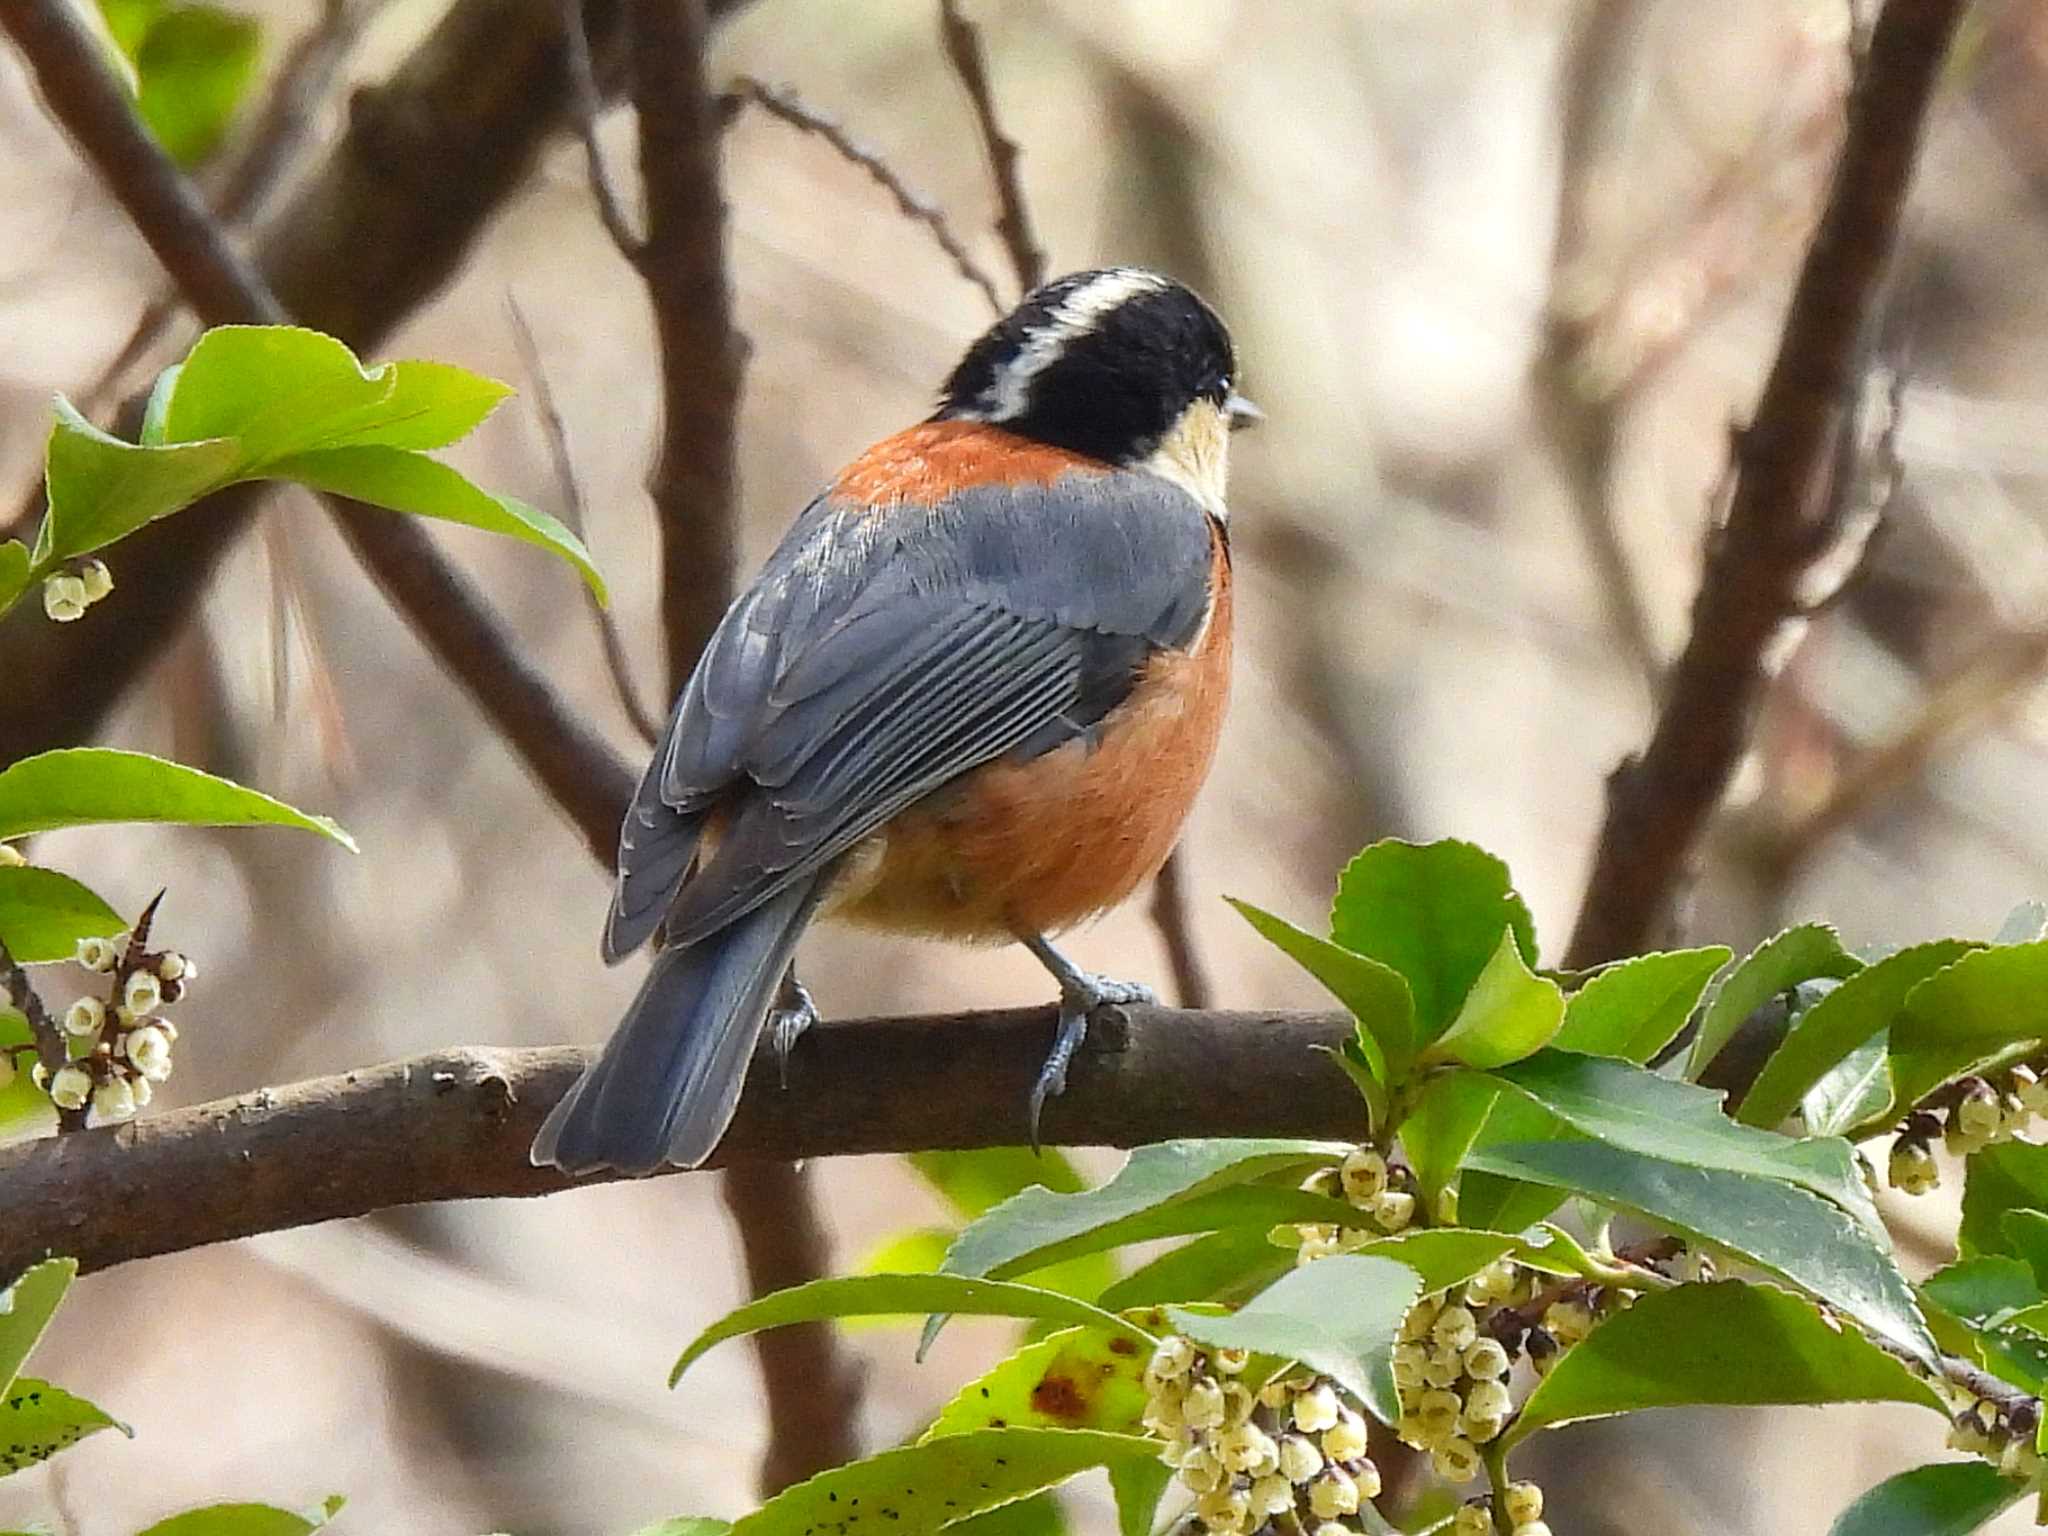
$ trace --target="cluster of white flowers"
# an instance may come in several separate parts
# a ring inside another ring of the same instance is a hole
[[[1417,1220],[1418,1209],[1412,1176],[1406,1168],[1390,1166],[1383,1153],[1367,1145],[1352,1149],[1338,1167],[1320,1169],[1303,1182],[1303,1189],[1320,1194],[1341,1192],[1342,1198],[1366,1218],[1359,1226],[1313,1223],[1299,1224],[1297,1262],[1308,1263],[1404,1231]]]
[[[1533,1482],[1516,1482],[1505,1488],[1502,1502],[1512,1536],[1551,1536],[1550,1528],[1542,1518],[1544,1500],[1541,1488]],[[1491,1497],[1482,1497],[1467,1502],[1454,1513],[1450,1528],[1452,1536],[1492,1536],[1496,1530]]]
[[[96,559],[83,562],[74,570],[48,576],[43,583],[43,598],[46,615],[55,622],[70,622],[81,618],[90,606],[106,596],[113,588],[111,573],[103,562]]]
[[[1490,1266],[1457,1292],[1423,1297],[1407,1315],[1394,1351],[1393,1370],[1403,1409],[1396,1430],[1403,1442],[1430,1454],[1433,1470],[1448,1483],[1468,1482],[1482,1467],[1480,1447],[1498,1436],[1514,1411],[1507,1380],[1514,1360],[1507,1345],[1484,1328],[1497,1309],[1525,1304],[1534,1292],[1532,1275],[1504,1259]]]
[[[2025,1064],[2012,1067],[2001,1082],[1974,1075],[1955,1084],[1956,1099],[1941,1113],[1923,1110],[1909,1116],[1889,1155],[1888,1178],[1893,1187],[1911,1196],[1927,1193],[1939,1187],[1940,1175],[1932,1147],[1937,1138],[1952,1157],[1965,1158],[1989,1146],[2013,1140],[2030,1130],[2036,1117],[2048,1116],[2048,1083]]]
[[[159,1011],[165,1003],[178,1000],[197,975],[196,965],[175,951],[127,956],[122,939],[90,938],[79,942],[75,959],[88,971],[117,977],[118,993],[109,999],[88,995],[75,1000],[62,1016],[62,1028],[70,1043],[71,1061],[46,1078],[39,1063],[36,1079],[60,1110],[88,1109],[88,1125],[125,1122],[151,1101],[155,1087],[170,1077],[177,1026]]]
[[[1356,1527],[1344,1522],[1381,1491],[1380,1471],[1368,1456],[1366,1420],[1326,1379],[1298,1373],[1275,1378],[1254,1392],[1241,1378],[1247,1362],[1245,1352],[1221,1349],[1205,1352],[1185,1337],[1169,1336],[1159,1344],[1144,1374],[1149,1401],[1143,1423],[1166,1441],[1165,1458],[1196,1498],[1195,1519],[1210,1536],[1242,1536],[1276,1522],[1320,1536],[1356,1536]]]

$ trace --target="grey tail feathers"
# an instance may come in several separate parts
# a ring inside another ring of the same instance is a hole
[[[690,946],[663,949],[602,1054],[547,1117],[530,1151],[531,1162],[577,1174],[603,1169],[645,1174],[666,1163],[693,1168],[709,1158],[733,1116],[756,1042],[802,931],[817,904],[823,875],[794,884],[727,927]]]

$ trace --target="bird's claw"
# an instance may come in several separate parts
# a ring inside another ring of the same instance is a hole
[[[771,1047],[776,1058],[781,1086],[786,1090],[789,1084],[789,1058],[798,1040],[820,1018],[814,1000],[808,990],[792,974],[785,979],[780,997],[768,1020]]]
[[[1158,995],[1142,983],[1128,982],[1077,970],[1062,980],[1060,1008],[1054,1045],[1043,1064],[1029,1096],[1030,1144],[1035,1154],[1041,1150],[1040,1123],[1045,1102],[1065,1092],[1068,1069],[1075,1054],[1086,1039],[1090,1017],[1096,1009],[1157,1005]]]

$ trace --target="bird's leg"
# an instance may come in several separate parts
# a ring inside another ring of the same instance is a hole
[[[1039,1125],[1045,1101],[1064,1092],[1069,1064],[1086,1037],[1090,1014],[1097,1008],[1134,1004],[1154,1005],[1159,997],[1144,984],[1116,980],[1079,969],[1040,934],[1019,934],[1019,939],[1056,979],[1060,988],[1060,1007],[1056,1040],[1029,1095],[1030,1142],[1035,1152],[1039,1146]]]
[[[789,1057],[798,1040],[820,1018],[815,1003],[810,993],[797,978],[793,963],[785,972],[776,1002],[768,1017],[771,1046],[776,1057],[782,1088],[787,1089]]]

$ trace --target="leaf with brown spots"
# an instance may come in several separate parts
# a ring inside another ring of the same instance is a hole
[[[1141,1376],[1147,1359],[1144,1351],[1120,1349],[1128,1341],[1090,1326],[1059,1331],[1012,1354],[980,1378],[967,1384],[941,1412],[920,1442],[981,1429],[1016,1426],[1099,1430],[1139,1435],[1146,1398]]]

